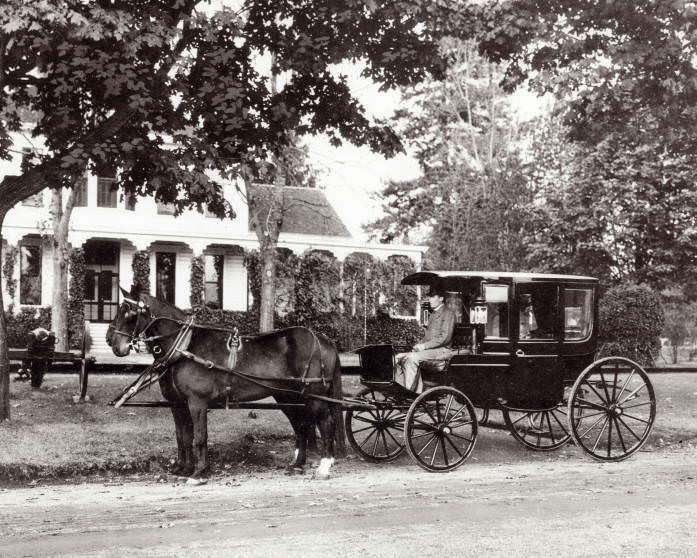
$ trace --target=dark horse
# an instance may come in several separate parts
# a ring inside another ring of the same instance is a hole
[[[238,337],[234,331],[221,328],[194,324],[182,310],[146,294],[128,293],[122,289],[124,300],[107,332],[107,341],[116,356],[126,356],[137,341],[142,340],[160,363],[159,382],[163,397],[170,403],[176,429],[178,456],[173,472],[189,476],[189,484],[205,483],[209,469],[207,445],[207,412],[210,404],[231,404],[259,400],[271,395],[277,400],[294,429],[296,446],[294,458],[289,466],[293,469],[302,468],[306,461],[308,439],[319,427],[321,460],[316,473],[317,477],[326,478],[334,459],[335,442],[338,453],[344,453],[344,430],[341,405],[331,401],[341,399],[341,375],[338,354],[333,344],[322,336],[304,327],[292,327],[259,335]]]

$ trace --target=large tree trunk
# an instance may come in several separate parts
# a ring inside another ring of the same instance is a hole
[[[56,349],[66,352],[69,348],[68,309],[68,265],[70,248],[68,242],[69,225],[75,196],[74,189],[70,190],[65,208],[63,208],[63,198],[61,189],[52,190],[50,213],[52,218],[53,232],[52,244],[53,248],[52,260],[53,264],[53,279],[51,327],[56,336]]]
[[[8,356],[7,335],[7,326],[5,318],[4,303],[2,294],[2,290],[0,287],[0,422],[10,419],[10,410],[9,397],[10,393],[9,382],[10,373]],[[6,210],[0,208],[0,262],[3,261],[2,244],[2,225],[6,214]],[[1,278],[1,270],[2,266],[0,264],[0,280]]]
[[[277,238],[275,241],[266,237],[260,239],[261,290],[260,311],[260,318],[259,327],[261,332],[270,331],[274,329],[274,320],[276,292],[276,256]]]
[[[276,293],[276,253],[283,215],[283,199],[282,186],[259,189],[256,199],[248,199],[252,225],[255,231],[260,244],[260,263],[261,285],[260,315],[259,328],[261,332],[273,330],[274,326],[274,316]]]

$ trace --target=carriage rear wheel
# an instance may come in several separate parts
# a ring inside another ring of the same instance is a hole
[[[357,453],[367,460],[377,462],[387,462],[396,459],[404,450],[403,434],[405,413],[394,399],[366,386],[356,394],[356,398],[376,403],[376,408],[368,410],[358,409],[349,409],[345,415],[345,425],[348,439],[350,444]]]
[[[502,408],[503,418],[513,437],[528,448],[538,451],[549,451],[557,449],[565,445],[570,440],[571,436],[568,424],[566,403],[562,403],[557,406],[549,409],[533,410],[514,409],[507,407]]]
[[[415,399],[407,413],[404,429],[404,436],[408,453],[417,464],[425,470],[433,472],[445,472],[453,470],[462,464],[472,452],[476,440],[478,424],[474,407],[468,398],[460,391],[451,387],[435,387],[424,392]]]
[[[568,415],[571,432],[576,443],[587,453],[596,459],[606,461],[619,461],[627,458],[639,450],[647,440],[655,420],[656,402],[653,387],[647,374],[639,364],[622,357],[609,357],[598,360],[585,369],[574,383],[568,405]]]

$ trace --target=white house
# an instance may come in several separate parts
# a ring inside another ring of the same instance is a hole
[[[250,228],[246,203],[232,183],[225,185],[225,196],[237,213],[237,219],[223,220],[193,211],[175,217],[170,206],[156,203],[153,198],[139,198],[133,203],[123,199],[112,178],[88,175],[78,192],[70,226],[69,241],[72,247],[83,247],[86,258],[86,280],[85,319],[94,322],[109,322],[119,304],[119,285],[130,287],[133,278],[132,261],[136,251],[147,250],[150,258],[150,282],[152,293],[183,308],[190,307],[189,288],[192,257],[204,257],[206,303],[228,310],[246,310],[251,305],[243,253],[259,247],[256,235]],[[2,227],[3,243],[19,250],[18,264],[14,266],[15,292],[11,299],[7,289],[7,278],[3,277],[2,287],[5,305],[13,304],[16,309],[50,305],[52,282],[51,247],[41,239],[51,232],[49,215],[50,191],[46,189],[8,211]],[[341,262],[352,252],[366,252],[382,260],[392,255],[407,256],[420,266],[423,246],[365,244],[353,238],[320,189],[288,189],[287,194],[309,203],[300,203],[286,217],[278,245],[299,254],[310,248],[330,251]],[[0,162],[0,176],[19,174],[22,155],[31,147],[22,137],[18,137],[12,160]],[[302,212],[311,204],[313,213]]]

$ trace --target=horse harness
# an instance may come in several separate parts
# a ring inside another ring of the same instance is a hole
[[[139,343],[152,343],[152,351],[156,358],[154,362],[125,390],[120,398],[114,401],[114,406],[119,407],[138,393],[161,379],[169,367],[183,357],[193,361],[210,369],[220,370],[228,374],[272,391],[288,393],[334,402],[340,402],[328,397],[306,392],[308,385],[321,382],[323,386],[327,385],[324,362],[321,345],[317,336],[312,330],[308,329],[313,337],[313,348],[301,378],[272,378],[245,373],[235,369],[244,338],[239,335],[238,328],[229,329],[195,324],[193,317],[185,321],[165,316],[155,316],[150,312],[150,320],[137,335],[138,320],[130,333],[114,329],[114,332],[131,337],[130,345],[136,352],[140,352]],[[193,334],[193,329],[201,329],[228,333],[226,344],[228,352],[227,366],[223,366],[188,351],[188,347]],[[180,327],[172,332],[147,337],[146,333],[159,320],[165,320],[177,323]],[[313,359],[319,351],[320,370],[321,378],[307,378]],[[289,382],[301,384],[302,390],[283,388],[265,382]],[[139,316],[148,314],[149,310],[143,301],[126,300],[131,304],[137,304]],[[225,409],[229,408],[230,401],[237,402],[231,395],[232,387],[230,382],[226,382],[225,390],[226,402]],[[166,353],[157,341],[176,336]]]

